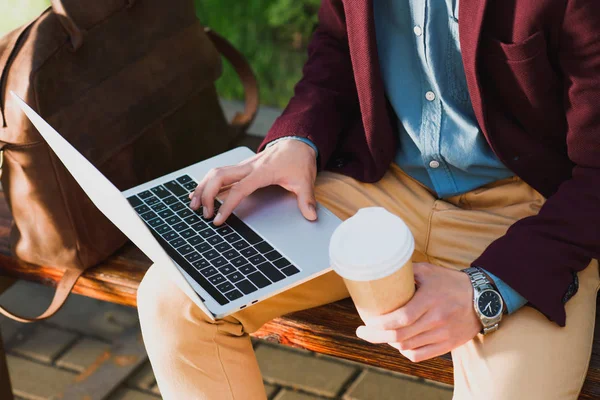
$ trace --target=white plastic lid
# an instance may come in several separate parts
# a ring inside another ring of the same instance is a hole
[[[412,256],[414,249],[414,238],[408,227],[402,219],[381,207],[371,207],[361,209],[352,217],[343,222],[334,232],[330,240],[329,253],[332,267],[339,275],[347,279],[357,281],[368,281],[380,279],[390,275],[407,262]]]

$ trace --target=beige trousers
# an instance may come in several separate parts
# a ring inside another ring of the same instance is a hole
[[[271,319],[295,311],[310,308],[349,297],[341,279],[332,272],[241,311],[220,321],[212,322],[169,280],[167,269],[155,264],[145,276],[138,293],[138,305],[144,339],[160,389],[165,399],[253,400],[266,398],[259,369],[253,351],[249,334]],[[594,261],[580,275],[580,291],[566,304],[567,326],[562,329],[533,308],[525,307],[503,319],[500,330],[487,337],[479,336],[453,351],[455,399],[518,400],[575,399],[584,381],[591,352],[599,277],[598,263]],[[543,196],[517,178],[509,178],[452,198],[439,200],[421,184],[407,176],[396,166],[392,166],[384,178],[375,184],[365,184],[344,176],[330,173],[320,173],[316,185],[317,200],[344,220],[363,207],[382,206],[404,219],[415,236],[416,246],[414,261],[424,261],[450,268],[464,269],[517,220],[537,213],[544,202]]]

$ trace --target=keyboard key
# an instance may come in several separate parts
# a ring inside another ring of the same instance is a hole
[[[177,238],[178,238],[177,232],[171,231],[167,233],[162,235],[163,238],[168,241],[171,241]]]
[[[240,251],[250,246],[247,242],[243,240],[240,240],[232,244],[234,248]]]
[[[170,196],[170,192],[165,188],[161,185],[160,185],[151,189],[151,192],[159,198],[164,198]]]
[[[187,192],[176,180],[165,183],[164,185],[166,188],[178,197],[187,193]]]
[[[233,233],[233,230],[228,226],[219,226],[221,227],[217,227],[216,231],[222,236],[225,236],[231,233]]]
[[[295,274],[300,272],[295,266],[291,265],[289,266],[284,268],[280,271],[282,272],[287,276],[291,276]]]
[[[225,297],[231,301],[233,301],[237,299],[242,297],[242,293],[238,290],[236,289],[225,294]]]
[[[191,215],[185,218],[184,217],[184,221],[190,225],[192,225],[196,223],[201,221],[199,217],[193,214],[191,210],[187,209],[184,210],[189,212]]]
[[[203,222],[201,221],[193,225],[192,226],[192,227],[194,230],[199,231],[204,229],[208,226]]]
[[[273,247],[268,244],[269,243],[262,241],[264,242],[259,243],[253,246],[261,253],[264,254],[273,250]]]
[[[141,215],[142,214],[147,213],[145,212],[151,211],[150,207],[144,204],[135,207],[136,212]]]
[[[159,212],[158,215],[162,218],[166,218],[164,219],[174,216],[174,212],[173,211],[169,209],[165,209],[165,210]]]
[[[256,251],[253,247],[249,247],[239,252],[243,255],[248,258],[258,254],[257,249]]]
[[[244,277],[241,273],[236,271],[234,273],[227,275],[227,277],[230,281],[235,283],[244,279]]]
[[[156,205],[151,206],[152,210],[158,213],[159,212],[164,210],[168,208],[167,207],[165,204],[161,203],[154,204]]]
[[[206,239],[212,236],[216,235],[216,231],[215,233],[212,229],[208,228],[207,228],[205,229],[200,231],[199,233],[202,237]]]
[[[202,259],[192,262],[192,265],[199,270],[208,267],[212,267],[208,261],[204,259]]]
[[[180,254],[185,255],[193,251],[194,250],[193,247],[187,244],[182,245],[184,246],[177,247],[177,250]]]
[[[250,257],[248,260],[255,266],[262,263],[266,261],[266,260],[263,256],[259,255],[257,255]]]
[[[231,262],[231,263],[238,268],[248,263],[243,257],[239,257],[229,261]]]
[[[152,196],[144,200],[145,203],[149,205],[153,205],[161,201],[157,198],[158,197]]]
[[[269,261],[274,261],[282,257],[282,255],[276,251],[274,250],[269,252],[264,255]]]
[[[196,236],[191,237],[187,239],[190,244],[194,245],[194,246],[204,242],[204,239],[199,236],[196,235]]]
[[[226,264],[222,266],[217,268],[222,274],[227,275],[234,272],[238,272],[237,271],[233,266],[229,264]]]
[[[155,212],[150,211],[141,215],[142,219],[148,221],[152,219],[157,218],[157,216]]]
[[[149,221],[148,220],[148,225],[150,225],[152,227],[156,227],[164,223],[163,222],[160,218],[156,218]]]
[[[204,242],[200,244],[196,246],[195,245],[196,250],[197,250],[202,253],[206,252],[207,251],[212,249],[212,248],[208,243]]]
[[[209,277],[219,272],[213,267],[211,266],[208,267],[200,270],[200,272],[201,274],[206,277]]]
[[[152,193],[150,191],[146,190],[138,194],[139,198],[144,199],[148,198],[148,197],[152,196]]]
[[[227,264],[227,259],[226,261],[223,257],[219,256],[211,260],[210,261],[212,265],[216,267],[220,267]]]
[[[169,224],[170,225],[174,225],[179,223],[183,221],[178,217],[175,215],[172,216],[167,218],[165,218],[165,222]]]
[[[194,216],[192,211],[191,210],[187,208],[183,208],[183,209],[177,212],[177,213],[181,218],[185,218],[190,216]],[[191,223],[190,224],[191,226]]]
[[[241,290],[244,294],[249,294],[257,290],[257,289],[251,282],[246,279],[243,280],[236,283],[237,288]]]
[[[226,282],[226,280],[224,276],[220,274],[217,274],[210,277],[209,280],[213,285],[217,285],[221,283]]]
[[[258,271],[259,270],[271,280],[271,281],[276,282],[281,280],[285,278],[285,275],[283,274],[278,270],[271,264],[267,262],[266,262],[257,266]]]
[[[170,196],[165,198],[164,197],[163,201],[165,204],[170,205],[174,204],[178,202],[176,197],[172,196]]]
[[[231,245],[225,242],[223,242],[214,246],[216,250],[222,253],[230,249],[231,249]],[[215,237],[217,237],[216,235]]]
[[[184,195],[179,197],[179,200],[185,204],[186,206],[190,204],[191,203],[191,199],[189,197],[189,193],[188,193]]]
[[[222,253],[225,258],[229,260],[231,260],[240,256],[240,254],[236,251],[232,249]]]
[[[230,282],[224,282],[218,285],[217,284],[217,289],[223,293],[225,293],[235,288]]]
[[[207,243],[208,241],[211,245],[215,246],[219,244],[224,242],[224,239],[221,237],[217,235],[215,235],[207,239]]]
[[[241,238],[237,233],[233,233],[223,237],[230,243],[232,243],[237,241],[241,239]]]
[[[280,269],[290,265],[290,263],[287,259],[283,258],[273,262],[273,263],[276,267]]]
[[[264,240],[257,234],[252,230],[242,221],[235,215],[231,215],[227,220],[227,224],[232,227],[234,231],[235,231],[251,244],[253,245]]]
[[[247,265],[240,266],[238,270],[245,275],[247,275],[257,270],[256,267],[253,266],[249,264],[245,264]]]
[[[258,271],[254,273],[247,276],[250,281],[259,288],[263,288],[272,283],[266,278]]]
[[[195,231],[190,228],[191,229],[187,229],[181,232],[180,233],[181,236],[186,239],[195,236]]]
[[[156,231],[156,232],[162,235],[172,231],[171,227],[165,224],[163,224],[153,229]]]
[[[188,182],[184,184],[183,183],[183,187],[189,191],[190,191],[194,190],[197,186],[197,183],[192,181],[193,182]]]
[[[177,237],[177,234],[174,232],[172,232],[176,238],[173,240],[169,241],[169,244],[173,247],[177,249],[177,248],[186,244],[185,239],[184,241],[181,237]]]
[[[178,202],[171,204],[170,207],[171,209],[176,212],[185,208],[185,207],[182,203]]]
[[[132,196],[127,199],[132,207],[137,207],[141,205],[143,205],[143,203],[136,195]]]
[[[207,260],[215,259],[213,258],[219,257],[219,253],[217,252],[213,249],[201,253]]]
[[[196,261],[201,258],[201,254],[195,251],[194,252],[187,254],[185,257],[190,263]]]
[[[173,226],[173,228],[177,231],[179,232],[184,230],[188,228],[187,224],[181,222]]]
[[[193,179],[189,176],[187,174],[176,179],[180,184],[184,184],[193,181]]]

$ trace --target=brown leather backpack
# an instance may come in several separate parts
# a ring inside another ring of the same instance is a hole
[[[102,261],[126,242],[124,235],[98,211],[7,93],[14,90],[122,190],[191,164],[231,148],[253,119],[258,105],[257,85],[253,73],[241,55],[224,39],[201,26],[196,16],[192,0],[98,0],[94,1],[52,0],[52,7],[35,20],[0,39],[0,154],[3,188],[14,219],[10,240],[14,254],[27,262],[66,268],[50,307],[37,318],[20,317],[0,308],[2,314],[23,322],[45,319],[59,310],[78,278],[85,269]],[[213,84],[221,73],[221,60],[218,49],[227,57],[241,76],[246,92],[246,110],[235,117],[231,125],[226,121]]]

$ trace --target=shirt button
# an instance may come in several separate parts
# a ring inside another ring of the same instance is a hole
[[[421,27],[419,25],[415,25],[417,26],[414,26],[413,30],[415,35],[417,36],[421,36],[423,32]]]
[[[429,166],[433,169],[435,169],[439,167],[440,165],[441,164],[437,161],[435,160],[431,160],[433,161],[430,161]]]
[[[430,91],[429,91],[427,92],[426,92],[425,96],[428,101],[432,101],[435,100],[436,96],[434,92]]]

